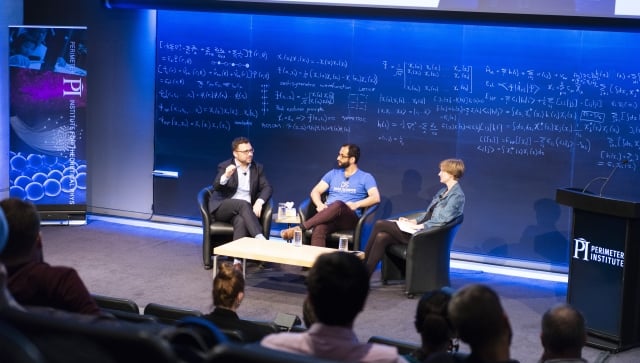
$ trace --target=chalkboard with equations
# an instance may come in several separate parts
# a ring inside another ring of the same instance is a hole
[[[493,24],[472,24],[236,14],[158,11],[155,124],[155,169],[178,171],[178,179],[154,178],[154,213],[198,219],[195,193],[213,180],[217,163],[231,156],[230,143],[235,136],[249,136],[256,151],[255,160],[264,164],[274,190],[274,202],[303,200],[325,171],[334,166],[339,147],[348,141],[362,146],[361,168],[374,174],[384,199],[378,214],[382,217],[423,208],[439,187],[438,161],[452,156],[464,159],[468,170],[461,182],[466,195],[465,222],[454,243],[454,251],[564,265],[568,262],[569,211],[553,202],[556,187],[583,187],[593,178],[608,175],[617,167],[602,195],[633,200],[640,200],[638,165],[640,161],[640,32],[634,31]],[[598,194],[603,183],[599,179],[588,188]]]

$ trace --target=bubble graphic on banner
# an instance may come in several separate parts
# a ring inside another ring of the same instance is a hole
[[[41,172],[37,172],[32,176],[32,180],[35,182],[42,184],[48,179],[48,177],[46,173]]]
[[[45,196],[44,188],[41,183],[33,182],[29,184],[28,184],[26,188],[25,189],[27,196],[28,200],[36,201],[41,199]]]
[[[70,193],[76,190],[77,186],[76,180],[74,176],[65,175],[60,181],[61,186],[63,192]]]
[[[86,190],[86,182],[87,176],[86,178],[86,173],[82,172],[84,173],[78,173],[76,177],[77,188],[82,190]]]
[[[43,184],[44,190],[46,195],[52,197],[59,195],[62,189],[62,187],[59,181],[55,179],[47,179]]]
[[[26,199],[26,192],[24,189],[24,188],[17,186],[11,186],[10,189],[9,196],[13,198],[18,198],[23,200]]]
[[[63,176],[61,171],[59,170],[53,169],[55,170],[51,170],[48,174],[48,179],[51,179],[59,181],[62,177]]]
[[[73,193],[77,190],[86,190],[87,185],[86,164],[66,161],[58,157],[35,154],[25,155],[21,153],[17,153],[10,152],[10,196],[17,198],[34,201],[38,201],[44,198],[64,198],[64,195]]]
[[[14,180],[14,185],[20,187],[24,189],[28,184],[32,182],[32,180],[31,178],[27,176],[21,175]]]
[[[52,166],[58,163],[58,157],[54,156],[50,156],[46,155],[48,156],[44,156],[43,160],[46,165],[51,166]]]
[[[32,154],[27,157],[27,160],[29,164],[32,168],[37,169],[39,170],[43,165],[43,156],[39,155]]]
[[[27,164],[27,159],[25,158],[21,155],[16,155],[10,158],[10,164],[13,169],[20,170],[24,170]]]

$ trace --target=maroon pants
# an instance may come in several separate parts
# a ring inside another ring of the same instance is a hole
[[[408,244],[411,236],[411,234],[401,231],[395,222],[384,220],[378,220],[375,224],[366,245],[365,252],[365,262],[370,276],[373,274],[379,261],[383,258],[387,246],[400,243]]]
[[[302,226],[306,229],[310,229],[313,228],[311,240],[311,245],[325,247],[326,245],[326,237],[333,232],[340,230],[345,230],[354,229],[359,219],[356,213],[352,210],[342,201],[335,201],[326,208],[304,222]]]

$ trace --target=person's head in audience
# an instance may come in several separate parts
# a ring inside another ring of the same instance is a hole
[[[70,267],[62,266],[51,266],[43,260],[43,248],[38,211],[33,203],[17,198],[8,198],[0,201],[0,206],[6,217],[9,228],[8,240],[4,250],[0,255],[0,262],[4,263],[8,274],[8,288],[16,301],[25,306],[42,306],[77,313],[101,316],[102,312],[79,276],[76,270]]]
[[[218,269],[215,277],[213,281],[212,297],[214,306],[218,308],[224,308],[236,311],[240,305],[244,297],[245,280],[242,272],[234,268],[232,264],[228,262],[224,262],[218,265]]]
[[[459,338],[470,346],[471,354],[476,360],[485,362],[508,361],[510,357],[510,348],[512,332],[509,320],[502,306],[498,294],[488,286],[481,284],[471,284],[463,287],[454,293],[448,307],[449,318]]]
[[[453,348],[452,339],[454,335],[447,311],[448,304],[451,299],[451,293],[444,290],[434,290],[425,293],[421,298],[417,305],[415,319],[414,323],[416,330],[421,336],[421,348],[411,354],[419,361],[424,361],[433,353],[450,351]]]
[[[358,314],[363,310],[369,291],[369,276],[365,266],[359,258],[352,254],[343,252],[321,254],[309,271],[307,278],[308,299],[311,304],[317,320],[325,325],[351,327]]]
[[[8,237],[8,231],[9,229],[8,224],[3,211],[1,207],[0,210],[0,252],[1,254],[3,250],[6,245]]]
[[[16,198],[8,198],[0,201],[0,206],[3,210],[8,220],[10,231],[5,249],[0,255],[0,260],[8,267],[22,264],[31,261],[42,261],[42,241],[40,231],[40,218],[37,209],[32,203]]]
[[[308,355],[333,361],[358,362],[397,363],[406,362],[405,358],[399,355],[395,346],[359,341],[354,330],[354,323],[357,316],[363,309],[369,293],[369,276],[365,265],[361,259],[352,253],[338,251],[320,255],[309,271],[307,278],[307,299],[317,320],[305,332],[283,332],[266,336],[261,341],[261,346],[292,353]]]
[[[313,311],[313,308],[310,303],[309,300],[308,296],[304,298],[303,305],[303,312],[302,310],[303,321],[306,328],[309,328],[317,320]]]
[[[586,334],[585,321],[583,316],[578,310],[567,304],[558,304],[545,312],[542,317],[541,324],[541,333],[540,338],[544,350],[541,358],[541,362],[560,359],[569,359],[580,360],[582,357],[582,349],[586,343]]]
[[[4,308],[8,307],[17,309],[21,310],[23,309],[14,299],[11,293],[8,288],[8,274],[4,264],[0,261],[0,308]],[[8,237],[9,227],[2,208],[0,208],[0,254],[2,253],[7,243]]]

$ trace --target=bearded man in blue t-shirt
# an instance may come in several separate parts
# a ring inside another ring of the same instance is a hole
[[[380,197],[376,182],[372,175],[359,169],[357,165],[360,155],[360,148],[354,144],[344,144],[340,149],[337,159],[338,167],[327,172],[313,189],[309,195],[316,208],[318,213],[298,226],[281,231],[281,238],[288,240],[292,239],[295,229],[301,229],[305,230],[313,228],[311,242],[315,246],[326,246],[326,236],[335,231],[339,230],[354,229],[359,219],[359,209],[371,206],[380,202]],[[328,192],[326,202],[322,202],[322,194]]]

